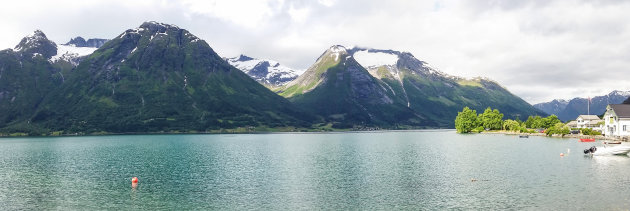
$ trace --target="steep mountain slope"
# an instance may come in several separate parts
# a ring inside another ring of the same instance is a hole
[[[520,98],[512,94],[494,81],[482,78],[466,79],[445,74],[431,67],[426,63],[417,59],[411,53],[388,50],[354,48],[350,51],[361,65],[365,67],[375,77],[386,83],[388,88],[395,94],[395,98],[405,102],[407,106],[421,115],[438,122],[441,127],[453,127],[453,121],[458,112],[465,106],[481,111],[488,107],[496,108],[505,114],[505,118],[518,118],[523,119],[530,115],[544,114]]]
[[[556,115],[561,112],[566,108],[569,103],[569,101],[561,99],[554,99],[553,101],[535,104],[533,106],[548,114],[554,114]]]
[[[24,116],[32,115],[45,96],[62,82],[61,76],[58,72],[48,61],[57,51],[57,47],[55,43],[47,39],[46,35],[42,32],[38,30],[32,34],[22,39],[20,43],[13,49],[8,49],[0,51],[0,128],[4,128],[10,125],[14,125],[24,120]],[[19,127],[26,128],[33,127],[25,123],[5,130],[11,132],[20,131]]]
[[[629,97],[630,97],[630,91],[619,91],[615,90],[608,94],[603,96],[598,96],[591,98],[590,107],[590,114],[599,115],[604,113],[608,104],[617,104],[621,103]],[[588,104],[587,106],[588,99],[584,98],[574,98],[568,102],[564,109],[558,110],[560,111],[542,110],[548,113],[557,115],[560,120],[565,121],[575,120],[579,115],[586,114],[588,113]],[[550,102],[537,104],[533,106],[540,107],[547,105],[554,101]]]
[[[415,126],[438,127],[435,122],[424,117],[407,107],[407,103],[395,97],[390,88],[386,88],[387,84],[371,76],[348,52],[344,46],[333,46],[322,54],[312,66],[296,79],[278,90],[279,94],[287,98],[297,105],[319,115],[324,116],[327,120],[335,122],[340,127],[365,126],[398,127],[403,125],[408,126]]]
[[[145,22],[140,27],[127,30],[117,37],[107,42],[87,58],[74,70],[67,72],[64,83],[57,89],[48,95],[28,121],[52,130],[62,130],[66,132],[96,132],[100,131],[115,132],[178,131],[202,131],[223,128],[254,126],[280,127],[289,125],[306,126],[311,124],[302,120],[311,118],[297,109],[286,100],[270,91],[239,70],[231,66],[214,52],[206,42],[177,26],[152,22]]]
[[[275,61],[269,60],[251,58],[244,55],[239,55],[241,56],[225,59],[231,65],[241,70],[257,81],[266,86],[272,87],[276,87],[284,85],[298,77],[301,72],[287,67],[282,65]]]

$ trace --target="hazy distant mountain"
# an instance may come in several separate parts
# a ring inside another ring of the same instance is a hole
[[[549,102],[540,103],[533,105],[535,107],[543,111],[548,114],[554,114],[556,115],[560,113],[566,108],[569,103],[569,101],[561,99],[555,99]]]
[[[536,104],[534,106],[540,109],[549,114],[553,114],[557,115],[560,120],[565,121],[575,120],[579,115],[586,114],[588,113],[588,102],[587,98],[575,98],[569,101],[563,100],[556,100],[549,102]],[[618,104],[622,102],[630,97],[630,91],[613,91],[607,95],[601,96],[596,96],[591,98],[590,109],[590,114],[596,115],[600,115],[604,113],[607,105],[610,104]],[[553,109],[554,101],[559,102],[567,102],[563,108],[559,107],[561,109]]]
[[[277,62],[272,60],[258,59],[253,58],[243,55],[239,55],[241,56],[226,59],[231,65],[241,70],[257,81],[264,85],[268,86],[273,87],[281,86],[293,80],[298,77],[301,72],[282,65]]]

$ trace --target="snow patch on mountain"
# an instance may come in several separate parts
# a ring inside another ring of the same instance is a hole
[[[296,70],[282,65],[276,61],[265,59],[257,59],[245,56],[246,55],[239,55],[241,56],[231,58],[227,58],[228,63],[238,69],[244,72],[254,79],[261,83],[268,85],[275,86],[281,86],[289,82],[297,77],[305,71],[303,70]]]
[[[339,45],[334,45],[328,50],[332,53],[330,55],[332,58],[333,56],[336,63],[339,59],[339,56],[343,53],[347,53],[347,49],[343,46]]]
[[[64,60],[69,62],[76,66],[78,64],[76,60],[77,58],[89,55],[93,53],[94,51],[98,49],[99,48],[89,47],[76,47],[72,45],[63,45],[63,44],[57,46],[58,50],[57,51],[57,55],[53,56],[48,60],[53,63],[58,61],[60,60]]]
[[[367,50],[363,50],[357,52],[353,55],[356,61],[364,67],[369,68],[373,67],[386,66],[395,66],[399,58],[397,55],[393,54],[386,53],[380,52],[370,52]]]

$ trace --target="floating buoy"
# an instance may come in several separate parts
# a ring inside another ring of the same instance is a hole
[[[564,153],[560,153],[561,158],[563,155],[564,157]]]
[[[131,180],[132,183],[138,183],[138,178],[137,177],[133,177]]]
[[[478,179],[471,178],[471,182],[476,182],[477,180]]]

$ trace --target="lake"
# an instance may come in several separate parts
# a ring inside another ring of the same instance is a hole
[[[399,131],[344,133],[292,133],[220,135],[141,135],[23,138],[0,138],[0,208],[9,210],[20,209],[50,210],[139,209],[199,210],[216,209],[308,210],[315,209],[345,210],[350,209],[463,209],[484,210],[488,209],[571,210],[579,209],[596,210],[630,209],[630,156],[590,157],[583,156],[582,150],[601,143],[581,143],[574,139],[534,137],[520,139],[516,136],[484,134],[462,135],[450,130],[431,131]],[[132,188],[130,180],[133,176],[139,178],[138,187]]]

